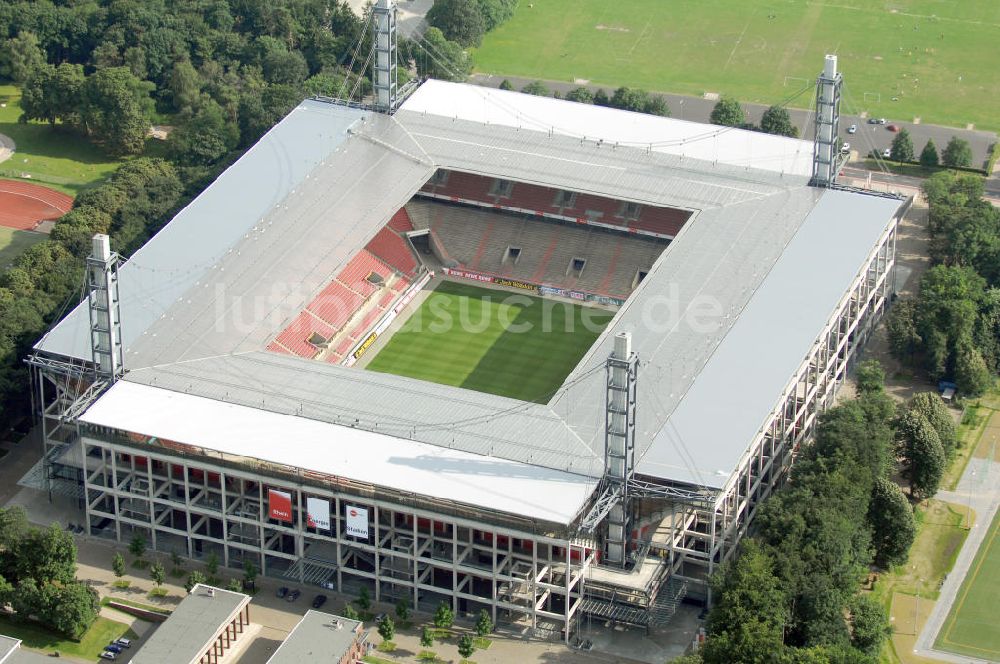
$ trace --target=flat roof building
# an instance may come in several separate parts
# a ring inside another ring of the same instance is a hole
[[[350,664],[361,659],[366,653],[367,632],[363,631],[361,622],[310,609],[297,624],[268,661],[267,664]]]
[[[241,634],[249,623],[249,595],[221,589],[198,583],[177,606],[166,621],[160,624],[153,633],[131,658],[132,664],[214,664]]]

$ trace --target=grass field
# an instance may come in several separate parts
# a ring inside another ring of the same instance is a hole
[[[4,616],[0,616],[0,634],[22,640],[24,647],[48,651],[58,651],[63,655],[71,655],[96,661],[104,646],[122,636],[132,639],[138,638],[126,624],[99,617],[79,641],[70,641],[56,635],[47,629],[32,623],[17,623]]]
[[[17,230],[9,228],[4,226],[0,226],[0,271],[5,269],[25,250],[32,245],[45,239],[45,235],[38,232]]]
[[[939,649],[983,659],[1000,660],[1000,623],[992,603],[1000,593],[1000,515],[998,511],[965,579],[935,645]]]
[[[82,190],[110,175],[122,161],[110,158],[83,138],[53,129],[46,124],[34,123],[21,124],[17,121],[21,114],[19,89],[10,85],[0,85],[0,102],[7,106],[0,108],[0,133],[9,136],[16,143],[16,153],[8,160],[0,163],[0,176],[19,178],[24,174],[30,174],[32,180],[74,196]]]
[[[442,282],[395,334],[366,368],[373,370],[530,401],[546,402],[613,317],[610,312],[451,282]]]
[[[610,87],[624,85],[656,91],[700,95],[707,91],[733,94],[744,102],[772,103],[783,99],[817,77],[825,53],[838,53],[845,78],[845,112],[867,111],[874,115],[961,127],[973,122],[979,129],[1000,129],[1000,87],[996,83],[995,65],[1000,55],[1000,4],[994,0],[898,0],[875,3],[864,0],[644,0],[537,0],[520,4],[513,18],[486,37],[473,57],[479,72],[568,81],[583,79]],[[793,105],[808,107],[811,89]]]

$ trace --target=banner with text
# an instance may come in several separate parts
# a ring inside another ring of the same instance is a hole
[[[442,272],[451,276],[523,290],[537,292],[542,295],[548,295],[562,297],[581,301],[594,302],[608,306],[615,306],[619,307],[624,305],[625,299],[616,297],[535,284],[493,275],[461,269],[445,267]]]
[[[273,489],[269,489],[268,497],[270,518],[290,523],[292,522],[292,514],[291,493],[280,491]]]
[[[307,497],[307,523],[308,527],[329,531],[331,530],[330,517],[330,505],[327,499],[312,497]]]
[[[346,534],[365,539],[369,538],[368,510],[364,508],[347,505],[345,505],[346,517],[345,524]]]

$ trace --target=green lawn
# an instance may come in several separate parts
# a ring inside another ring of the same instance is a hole
[[[9,160],[0,163],[0,176],[18,178],[25,174],[31,174],[31,180],[74,196],[84,189],[102,180],[111,174],[122,161],[111,158],[83,138],[47,125],[35,122],[24,124],[17,122],[21,112],[19,104],[20,92],[16,87],[9,85],[0,85],[0,102],[7,105],[0,109],[0,134],[4,134],[13,139],[16,145],[16,152]]]
[[[4,226],[0,226],[0,271],[6,269],[25,249],[47,238],[44,234],[31,231],[16,230]]]
[[[996,85],[995,66],[1000,50],[1000,4],[993,0],[901,0],[880,4],[865,0],[619,0],[540,0],[520,3],[512,19],[487,36],[473,57],[479,72],[568,81],[584,79],[610,87],[624,85],[651,90],[699,95],[707,91],[733,94],[745,102],[778,102],[816,78],[826,53],[838,53],[845,78],[845,112],[867,111],[874,115],[961,127],[969,123],[988,130],[1000,129],[1000,86]],[[812,88],[793,105],[808,107]]]
[[[24,647],[50,652],[56,650],[63,654],[76,656],[96,660],[105,645],[120,637],[136,638],[127,625],[104,618],[99,617],[79,642],[67,640],[33,623],[18,624],[5,616],[0,616],[0,634],[22,640]]]
[[[613,317],[610,312],[516,293],[501,292],[447,281],[440,284],[367,367],[371,370],[401,375],[529,401],[546,402]]]
[[[1000,511],[994,519],[965,579],[935,645],[939,649],[983,659],[1000,660],[1000,623],[992,603],[1000,593]]]

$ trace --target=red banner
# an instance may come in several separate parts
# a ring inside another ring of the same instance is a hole
[[[292,522],[292,516],[291,493],[280,491],[273,489],[269,489],[268,492],[270,518],[290,523]]]

